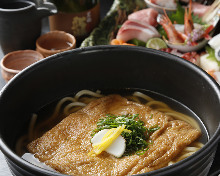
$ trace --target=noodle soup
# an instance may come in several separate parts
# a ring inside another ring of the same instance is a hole
[[[154,167],[153,170],[164,167],[175,163],[191,155],[202,147],[208,140],[208,135],[204,125],[196,115],[189,109],[185,106],[178,102],[172,99],[157,93],[149,91],[144,90],[128,89],[124,90],[107,90],[92,92],[93,91],[84,90],[76,93],[74,97],[65,97],[58,102],[54,103],[45,107],[38,112],[37,115],[33,115],[30,125],[28,135],[23,136],[18,142],[16,148],[19,156],[28,151],[23,150],[26,145],[32,141],[42,136],[44,132],[49,130],[58,123],[64,118],[70,114],[76,112],[85,107],[86,108],[88,104],[97,101],[101,98],[105,99],[105,96],[116,93],[127,99],[130,102],[131,106],[135,105],[134,109],[140,106],[144,106],[148,107],[154,111],[159,112],[162,117],[162,115],[169,116],[168,122],[179,119],[180,121],[184,120],[191,125],[193,129],[197,129],[202,134],[200,138],[190,144],[177,152],[179,154],[174,154],[176,157],[168,160],[171,160],[161,164],[159,168]],[[126,163],[134,164],[133,162],[134,160],[139,161],[140,157],[142,160],[146,158],[144,157],[133,154],[130,156],[123,156],[120,158],[116,158],[112,160],[112,164],[114,164],[115,160],[119,163],[130,157]],[[136,172],[116,172],[115,170],[116,175],[123,175],[140,173],[152,170],[143,168]],[[48,164],[53,168],[62,173],[69,174],[73,174],[79,175],[78,172],[68,172],[68,169],[63,169],[63,170],[52,164]],[[95,157],[100,158],[112,159],[113,157],[103,151],[103,154]],[[152,148],[154,145],[154,140],[150,142],[150,143],[146,151],[148,152],[148,148],[154,152]],[[163,134],[163,131],[159,132],[163,127],[159,125],[158,132]],[[124,98],[117,98],[121,101],[125,101]],[[45,120],[44,118],[45,116],[51,116]],[[132,166],[130,170],[134,169],[139,170]],[[149,117],[148,121],[149,120],[155,118],[153,117]],[[157,138],[155,136],[155,143],[157,142]],[[48,112],[50,108],[53,112]],[[38,144],[41,145],[38,140],[36,148]],[[80,174],[85,174],[84,170]],[[156,112],[154,117],[158,116]],[[41,158],[41,161],[47,161]],[[140,120],[144,120],[141,116]],[[152,134],[153,135],[157,133],[157,131]],[[92,130],[87,133],[92,133]],[[164,128],[165,132],[166,130],[165,126]],[[85,151],[88,153],[91,151]],[[135,110],[131,112],[136,112]],[[98,169],[94,167],[93,169]],[[56,107],[54,111],[55,105]],[[91,124],[87,124],[88,126]]]

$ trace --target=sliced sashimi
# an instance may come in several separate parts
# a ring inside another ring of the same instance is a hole
[[[156,37],[160,37],[160,35],[157,31],[156,29],[151,29],[155,27],[148,25],[148,27],[141,27],[138,25],[133,24],[129,24],[125,23],[119,30],[117,35],[116,38],[122,40],[126,42],[132,39],[137,39],[146,42],[151,38]]]
[[[152,25],[152,26],[156,27],[158,23],[157,24],[157,20],[158,12],[152,8],[148,8],[148,9],[139,10],[139,11],[133,13],[128,16],[128,20],[133,20],[140,21],[146,24]]]
[[[134,26],[145,28],[149,29],[155,33],[157,33],[159,36],[159,34],[156,28],[155,27],[148,24],[144,23],[140,21],[132,20],[126,20],[123,24],[121,28],[125,28],[129,25],[130,27],[131,25]]]
[[[200,17],[201,17],[207,12],[210,7],[211,6],[208,6],[201,4],[197,2],[192,2],[192,11],[194,14],[199,16]]]

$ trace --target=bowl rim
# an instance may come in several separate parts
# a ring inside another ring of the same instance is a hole
[[[21,79],[23,75],[27,74],[33,70],[31,69],[36,69],[46,62],[48,64],[56,60],[61,60],[65,55],[76,54],[87,53],[101,51],[120,51],[124,50],[136,52],[140,52],[149,53],[154,55],[158,55],[164,57],[169,60],[172,60],[178,63],[196,71],[211,85],[217,94],[220,104],[220,87],[216,81],[202,69],[194,64],[177,56],[161,51],[152,49],[134,46],[124,46],[101,45],[97,46],[93,46],[84,48],[78,48],[73,50],[63,51],[65,52],[55,54],[37,62],[26,68],[13,77],[2,89],[0,92],[0,99],[2,95],[6,91],[8,87],[12,86]],[[185,159],[174,164],[154,171],[149,172],[150,175],[156,175],[160,174],[164,175],[168,175],[177,169],[183,169],[188,167],[195,162],[201,159],[207,155],[207,151],[213,150],[217,145],[220,140],[220,123],[218,126],[212,137],[208,141],[200,150]],[[65,175],[60,173],[56,173],[36,166],[24,160],[12,151],[7,145],[2,138],[0,133],[0,149],[6,157],[11,159],[13,162],[17,163],[26,169],[27,166],[33,170],[38,172],[56,175]],[[146,173],[142,174],[137,175],[146,175]]]

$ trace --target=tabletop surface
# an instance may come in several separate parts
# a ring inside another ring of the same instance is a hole
[[[12,175],[7,164],[5,159],[4,156],[0,150],[0,176],[12,176]],[[211,169],[211,172],[218,171],[212,176],[220,174],[220,147],[217,148],[219,148],[216,155],[215,161]],[[113,1],[114,0],[101,0],[101,18],[103,18],[108,11]],[[42,21],[42,34],[48,32],[49,30],[48,22],[48,18],[44,18]],[[4,87],[6,83],[4,79],[3,79],[1,75],[0,76],[0,90]],[[0,58],[2,58],[4,56],[1,49],[1,45],[0,47]]]

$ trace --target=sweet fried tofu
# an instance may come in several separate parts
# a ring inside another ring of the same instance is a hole
[[[31,142],[28,146],[28,150],[35,155],[38,159],[59,172],[66,174],[73,175],[129,175],[147,172],[164,167],[188,145],[194,141],[200,136],[200,132],[184,121],[176,120],[162,113],[151,109],[151,108],[141,104],[129,101],[119,95],[110,95],[93,101],[84,108],[68,116],[53,128],[47,132],[41,137]],[[86,155],[92,150],[92,146],[90,142],[92,130],[97,128],[96,124],[99,119],[104,117],[107,114],[121,115],[132,114],[139,114],[140,120],[144,121],[146,127],[149,128],[154,125],[158,125],[160,128],[155,132],[150,137],[153,142],[149,147],[149,149],[142,155],[134,155],[117,158],[103,151],[100,155],[93,157]]]

